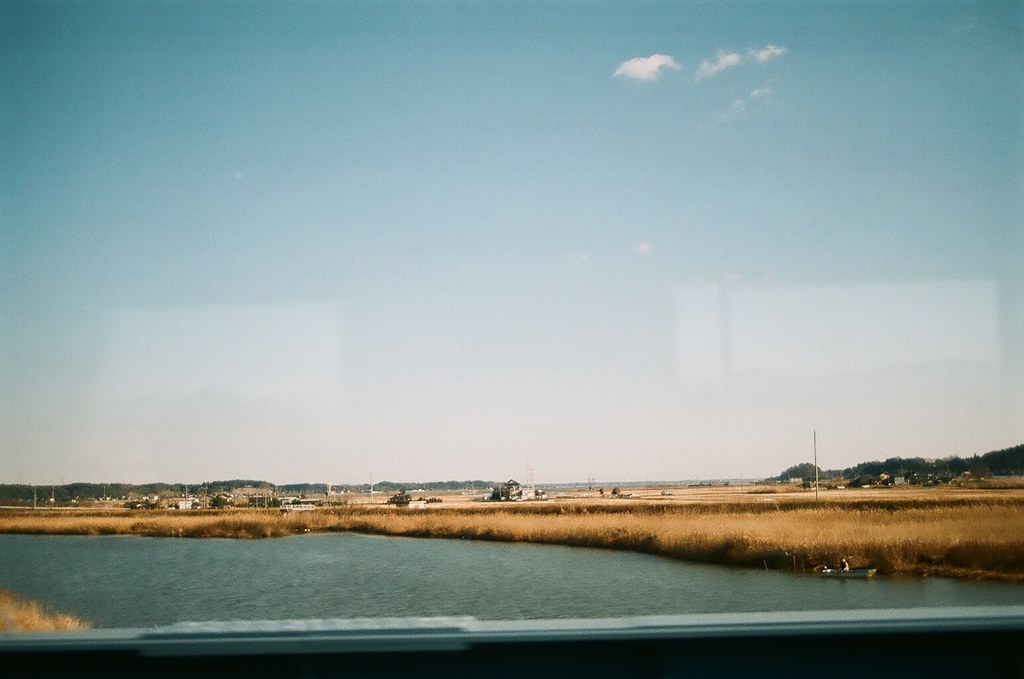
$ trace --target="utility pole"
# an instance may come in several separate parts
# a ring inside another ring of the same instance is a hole
[[[819,499],[819,494],[818,485],[819,477],[817,457],[816,450],[816,430],[812,430],[813,442],[814,465],[815,473],[815,502],[817,503]]]

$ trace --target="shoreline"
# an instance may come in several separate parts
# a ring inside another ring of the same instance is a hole
[[[525,503],[440,503],[425,510],[361,504],[285,514],[276,509],[174,510],[0,510],[0,533],[83,535],[125,534],[163,537],[269,538],[313,532],[349,532],[392,536],[522,542],[633,551],[710,564],[806,573],[846,558],[853,567],[874,567],[880,575],[934,576],[1024,583],[1024,493],[993,492],[967,497],[917,494],[813,503],[802,497],[741,496],[718,503],[657,502],[638,500],[599,502],[576,499]]]

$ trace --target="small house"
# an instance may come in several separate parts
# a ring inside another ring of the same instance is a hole
[[[515,479],[511,479],[502,485],[494,488],[491,495],[491,500],[498,501],[517,501],[522,499],[523,494],[521,485]]]

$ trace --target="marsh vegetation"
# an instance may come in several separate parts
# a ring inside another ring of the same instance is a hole
[[[66,613],[52,611],[47,609],[39,603],[7,590],[0,590],[0,632],[33,632],[66,631],[87,629],[90,625],[86,622]]]
[[[886,495],[846,495],[842,500],[808,501],[807,495],[738,493],[716,501],[684,501],[676,494],[671,502],[640,500],[603,501],[583,499],[529,503],[439,503],[426,510],[360,505],[285,514],[275,510],[165,511],[51,511],[6,510],[0,514],[0,532],[37,534],[132,535],[171,537],[267,538],[313,532],[343,531],[396,536],[524,542],[629,550],[700,562],[777,570],[807,571],[845,558],[854,566],[874,566],[880,574],[938,575],[1024,581],[1024,493],[991,491],[971,494],[893,493]]]

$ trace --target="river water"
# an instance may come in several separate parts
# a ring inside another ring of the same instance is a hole
[[[151,627],[191,621],[279,620],[321,618],[471,616],[481,619],[587,618],[719,612],[1000,605],[1024,605],[1024,585],[942,579],[879,576],[866,580],[834,580],[811,574],[796,574],[696,564],[636,553],[540,545],[379,537],[350,534],[312,534],[292,537],[257,540],[152,538],[129,536],[56,536],[0,535],[0,586],[91,622],[96,627]]]

